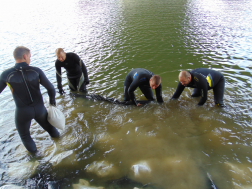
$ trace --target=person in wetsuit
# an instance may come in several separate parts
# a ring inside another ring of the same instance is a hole
[[[36,67],[29,66],[31,54],[29,49],[23,46],[19,46],[14,50],[13,54],[16,61],[16,65],[4,71],[3,71],[0,77],[0,94],[4,89],[8,85],[11,91],[16,105],[15,116],[15,122],[17,130],[24,145],[28,151],[33,152],[37,151],[36,145],[30,135],[30,130],[31,120],[34,119],[39,123],[41,127],[49,133],[51,137],[59,137],[59,133],[57,129],[50,124],[47,120],[47,116],[48,114],[44,104],[40,89],[40,84],[44,86],[47,89],[50,100],[50,105],[56,105],[55,98],[55,90],[53,86],[50,82],[45,75],[42,70]]]
[[[124,102],[132,100],[135,105],[138,106],[142,104],[137,103],[134,93],[134,92],[138,86],[146,98],[150,101],[154,100],[152,89],[155,89],[156,93],[156,97],[158,102],[163,102],[162,93],[162,89],[161,80],[160,76],[156,75],[155,75],[151,72],[145,69],[141,68],[137,68],[132,70],[127,74],[124,84],[124,93],[123,100]]]
[[[56,52],[57,59],[55,63],[57,81],[59,92],[61,95],[66,92],[62,89],[62,83],[61,85],[62,80],[61,67],[63,67],[66,69],[68,81],[68,84],[71,91],[76,91],[78,90],[82,92],[86,92],[86,85],[90,84],[89,83],[89,80],[87,70],[85,65],[78,55],[74,53],[65,53],[63,49],[61,48],[57,48],[55,54]]]
[[[224,94],[225,80],[223,75],[219,72],[211,69],[203,68],[199,68],[193,70],[189,72],[185,71],[181,71],[179,75],[179,83],[175,92],[172,97],[172,99],[176,99],[179,98],[185,87],[189,87],[194,88],[193,93],[190,95],[193,97],[197,97],[201,96],[201,98],[199,102],[198,103],[199,106],[203,105],[206,102],[207,98],[207,94],[208,90],[213,89],[214,97],[215,104],[221,107],[224,107],[223,98]]]

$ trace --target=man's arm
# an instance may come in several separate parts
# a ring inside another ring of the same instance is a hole
[[[0,76],[0,93],[4,90],[7,85],[3,77],[3,72]]]
[[[131,84],[128,89],[128,93],[130,97],[130,98],[135,105],[138,106],[138,104],[135,97],[134,92],[139,85],[138,79],[135,78],[133,82]]]
[[[60,63],[57,59],[55,63],[56,73],[57,84],[57,88],[58,88],[60,93],[63,93],[62,84],[62,79],[61,70],[61,66],[59,65]]]
[[[162,93],[162,85],[161,84],[155,89],[157,101],[161,103],[163,102]]]
[[[89,84],[89,80],[87,70],[85,65],[81,59],[77,54],[73,53],[72,52],[72,57],[74,60],[74,62],[78,63],[81,68],[82,72],[84,75],[84,81],[86,85]]]
[[[208,84],[206,78],[202,77],[204,76],[198,75],[197,76],[199,80],[197,86],[198,84],[198,88],[200,88],[201,92],[201,98],[198,103],[199,106],[201,106],[206,102],[207,98],[208,88]]]
[[[179,97],[183,91],[185,87],[186,86],[184,86],[179,82],[176,90],[171,99],[175,99],[179,98]]]
[[[81,59],[80,58],[79,64],[80,62],[80,66],[84,75],[85,80],[84,81],[86,85],[89,84],[89,80],[86,66],[85,65]]]
[[[55,96],[55,90],[53,85],[52,84],[45,75],[43,71],[39,69],[38,68],[39,72],[40,84],[44,86],[47,89],[50,101],[51,106],[52,105],[56,105]]]

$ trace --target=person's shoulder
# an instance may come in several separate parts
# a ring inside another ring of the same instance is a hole
[[[79,61],[80,57],[75,53],[71,52],[67,53],[66,54],[66,59],[70,60],[69,59],[76,61]]]
[[[8,68],[3,71],[2,71],[1,75],[4,75],[9,73],[13,71],[15,71],[14,65],[13,67]]]
[[[75,53],[73,52],[70,52],[66,53],[66,56],[72,57],[77,56],[79,56]]]
[[[38,67],[34,66],[29,66],[29,69],[32,69],[36,71],[36,70],[41,71],[42,71],[42,69]]]

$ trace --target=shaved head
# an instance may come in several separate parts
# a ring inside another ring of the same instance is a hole
[[[59,55],[62,51],[64,54],[64,52],[63,48],[57,48],[55,52],[57,54],[55,55]]]
[[[188,71],[181,71],[179,74],[179,78],[186,78],[186,79],[192,76],[191,75]]]
[[[179,80],[182,85],[187,86],[191,81],[191,74],[187,71],[181,71],[179,74]]]

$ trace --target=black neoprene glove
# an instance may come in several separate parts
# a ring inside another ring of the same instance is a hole
[[[87,85],[89,84],[89,80],[88,79],[84,81],[86,86]]]
[[[59,89],[59,93],[62,95],[65,93],[63,89]]]
[[[56,101],[51,99],[50,100],[50,105],[55,106],[56,106]]]

